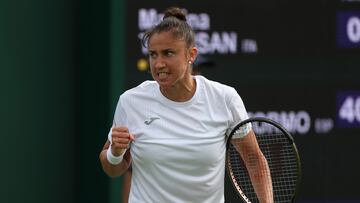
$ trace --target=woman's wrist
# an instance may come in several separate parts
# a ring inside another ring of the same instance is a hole
[[[123,159],[124,153],[125,155],[124,151],[120,156],[114,156],[112,153],[111,146],[111,144],[107,150],[107,159],[110,164],[114,165],[118,165]]]

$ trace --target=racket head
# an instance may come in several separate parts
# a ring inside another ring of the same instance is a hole
[[[287,130],[278,123],[268,118],[254,117],[245,120],[239,123],[230,133],[227,141],[226,166],[228,175],[235,189],[243,201],[249,203],[249,202],[254,203],[259,202],[253,188],[245,165],[241,157],[232,144],[234,134],[245,126],[249,127],[250,125],[255,134],[258,144],[268,163],[272,180],[274,201],[278,203],[288,203],[294,201],[301,178],[301,164],[299,154],[293,138]]]

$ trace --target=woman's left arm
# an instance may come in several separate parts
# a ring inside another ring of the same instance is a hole
[[[261,151],[255,136],[254,132],[251,130],[245,137],[241,138],[233,139],[232,143],[240,154],[244,162],[248,172],[250,176],[251,181],[260,203],[273,203],[273,192],[271,175],[267,161],[265,157]]]

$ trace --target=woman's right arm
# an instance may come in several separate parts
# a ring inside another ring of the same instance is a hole
[[[123,160],[118,164],[116,165],[111,164],[108,160],[107,157],[107,150],[112,150],[108,148],[110,147],[110,143],[109,140],[107,140],[100,154],[99,158],[103,169],[106,174],[111,177],[117,177],[122,175],[126,172],[130,165],[131,161],[131,155],[129,152],[129,150],[126,150]]]
[[[111,131],[111,135],[104,145],[99,157],[103,169],[105,173],[111,177],[115,177],[120,176],[126,172],[129,167],[131,163],[131,156],[129,148],[130,141],[134,140],[133,134],[132,136],[126,127],[113,127]],[[122,159],[120,163],[116,164],[112,163],[108,160],[108,150],[112,150],[111,151],[112,156],[119,156],[124,154]],[[111,142],[108,140],[111,139]]]

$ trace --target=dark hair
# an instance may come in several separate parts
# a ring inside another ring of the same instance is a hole
[[[173,36],[177,38],[178,39],[183,39],[188,47],[194,46],[195,44],[195,36],[194,32],[190,26],[186,21],[186,13],[181,9],[177,7],[171,7],[165,10],[163,19],[161,22],[150,29],[145,33],[142,39],[142,46],[147,47],[149,39],[151,38],[153,34],[158,33],[169,31],[172,31]]]

